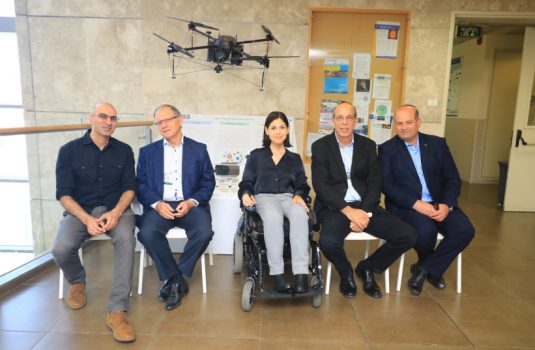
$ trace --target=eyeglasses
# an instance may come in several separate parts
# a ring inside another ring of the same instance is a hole
[[[351,115],[347,115],[345,116],[341,115],[337,115],[333,117],[336,122],[348,121],[346,122],[353,122],[356,118],[355,116]]]
[[[158,125],[156,126],[160,127],[164,125],[168,125],[167,124],[174,119],[181,117],[181,115],[175,115],[175,116],[155,122],[154,125]]]
[[[93,115],[98,117],[103,121],[107,121],[108,119],[112,122],[116,122],[120,119],[116,116],[110,116],[104,113],[100,113],[96,115]]]

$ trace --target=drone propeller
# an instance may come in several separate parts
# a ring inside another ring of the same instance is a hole
[[[180,52],[181,53],[192,58],[195,57],[190,52],[178,45],[173,42],[170,41],[156,33],[153,33],[155,36],[169,44],[168,47],[167,52],[170,53]]]
[[[262,28],[266,34],[266,37],[274,41],[278,44],[280,44],[280,42],[275,37],[272,33],[269,28],[268,29],[265,25],[261,25]]]
[[[195,27],[199,27],[214,30],[219,31],[219,29],[199,22],[196,22],[179,18],[170,16],[167,16],[168,18],[181,21],[186,22],[191,26]]]

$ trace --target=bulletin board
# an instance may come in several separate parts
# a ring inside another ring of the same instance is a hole
[[[357,132],[376,140],[387,140],[393,133],[390,117],[404,101],[405,71],[407,58],[410,21],[410,10],[350,9],[314,9],[310,9],[309,33],[309,56],[308,87],[306,103],[304,145],[303,153],[305,161],[310,161],[310,144],[324,134],[332,132],[329,109],[339,101],[345,101],[357,104],[359,123]]]

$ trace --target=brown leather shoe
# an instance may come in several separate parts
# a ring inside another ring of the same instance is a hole
[[[125,343],[132,342],[136,339],[136,335],[133,326],[128,323],[125,311],[117,311],[108,314],[106,321],[107,327],[112,331],[114,339],[120,342]]]
[[[69,294],[66,301],[68,306],[73,310],[77,310],[83,308],[87,304],[87,300],[85,290],[85,283],[78,283],[70,286]]]

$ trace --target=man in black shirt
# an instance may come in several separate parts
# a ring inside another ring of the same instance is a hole
[[[89,117],[90,128],[84,136],[69,142],[60,148],[56,166],[56,197],[65,209],[64,216],[60,223],[52,252],[56,262],[63,271],[70,287],[67,305],[74,310],[84,307],[87,301],[85,293],[86,274],[77,252],[83,242],[92,237],[104,234],[110,235],[115,251],[112,289],[108,302],[109,313],[106,319],[106,324],[117,341],[130,342],[135,340],[135,330],[128,322],[126,316],[129,306],[129,296],[132,286],[135,244],[136,245],[134,216],[129,206],[134,198],[136,189],[133,152],[130,146],[111,137],[116,127],[118,118],[116,110],[110,103],[98,103],[93,108]]]

